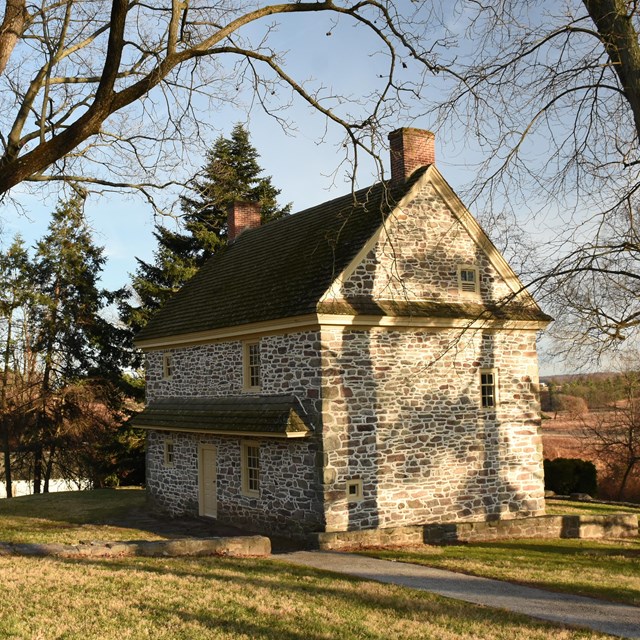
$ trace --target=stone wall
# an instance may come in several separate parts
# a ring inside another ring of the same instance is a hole
[[[166,350],[149,351],[146,355],[146,393],[148,403],[159,397],[223,397],[247,395],[243,388],[243,341],[237,340]],[[260,395],[272,395],[285,394],[297,396],[309,412],[319,416],[320,402],[320,336],[317,330],[287,334],[265,336],[260,339],[260,352],[263,383]],[[163,379],[163,354],[172,353],[172,375],[170,379]]]
[[[240,437],[173,433],[175,464],[169,468],[164,465],[164,440],[167,434],[152,431],[148,435],[147,468],[147,486],[152,499],[158,507],[174,516],[198,513],[198,444],[212,444],[217,446],[218,471],[218,520],[246,526],[253,530],[296,534],[303,531],[316,531],[323,528],[318,447],[318,439],[314,436],[307,440],[256,439],[260,444],[260,469],[261,495],[259,499],[242,496],[240,489]],[[242,376],[242,341],[230,341],[170,350],[173,373],[171,379],[163,379],[162,351],[147,352],[147,398],[149,402],[159,397],[223,397],[245,395]],[[311,424],[316,430],[320,430],[320,333],[311,331],[261,337],[260,346],[263,385],[260,395],[293,395],[299,398]]]
[[[252,531],[266,531],[293,536],[323,529],[322,512],[318,490],[319,478],[316,470],[317,448],[316,440],[291,440],[253,439],[260,447],[260,498],[243,496],[241,490],[241,439],[233,437],[180,433],[168,434],[151,430],[147,442],[147,489],[155,506],[173,516],[186,514],[197,515],[199,510],[198,465],[199,444],[216,445],[218,521],[245,527]],[[174,465],[168,468],[164,462],[164,440],[170,436],[174,446]]]
[[[505,539],[551,539],[568,538],[597,539],[638,537],[638,515],[621,513],[605,515],[558,515],[483,522],[453,523],[400,527],[385,529],[321,533],[316,536],[318,547],[323,550],[341,550],[378,547],[405,546],[459,542],[478,542]]]
[[[474,265],[479,268],[480,296],[483,302],[496,302],[510,295],[512,291],[503,280],[482,249],[459,222],[433,187],[428,185],[405,209],[392,217],[387,232],[382,234],[377,244],[343,284],[342,292],[343,298],[361,297],[386,300],[429,300],[447,302],[480,301],[477,296],[458,292],[458,265]]]
[[[361,529],[433,522],[537,515],[544,512],[542,452],[537,408],[535,334],[531,332],[494,333],[441,331],[364,330],[325,328],[323,332],[324,400],[325,506],[327,531]],[[480,407],[480,368],[495,368],[498,378],[498,406],[494,412]],[[346,481],[357,479],[363,482],[363,501],[347,502]]]

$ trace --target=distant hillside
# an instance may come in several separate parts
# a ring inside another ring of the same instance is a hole
[[[604,379],[608,379],[617,378],[620,374],[613,372],[596,372],[592,373],[568,374],[545,376],[541,376],[540,381],[547,384],[552,383],[558,385],[570,382],[579,381],[588,381],[586,380],[600,381]]]

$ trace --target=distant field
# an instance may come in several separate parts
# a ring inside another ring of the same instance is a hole
[[[606,497],[616,497],[619,487],[619,476],[614,474],[611,478],[607,477],[607,471],[602,461],[595,456],[584,434],[584,423],[595,422],[611,412],[597,410],[578,416],[567,411],[551,412],[546,413],[547,418],[542,420],[541,431],[544,457],[550,459],[562,457],[567,458],[580,458],[592,461],[598,470],[598,477],[599,495]],[[640,500],[640,477],[637,472],[628,481],[625,493],[628,499]]]

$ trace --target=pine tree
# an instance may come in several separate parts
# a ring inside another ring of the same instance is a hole
[[[256,201],[261,202],[261,215],[263,223],[288,215],[291,206],[280,207],[276,201],[280,191],[271,184],[271,177],[261,176],[262,170],[258,163],[259,154],[250,141],[248,132],[240,123],[233,128],[230,138],[219,137],[207,155],[205,167],[187,184],[189,192],[181,197],[183,231],[174,231],[157,224],[154,235],[158,243],[152,264],[138,259],[138,266],[131,284],[138,299],[138,307],[125,304],[121,306],[121,318],[135,332],[144,327],[153,313],[196,272],[203,262],[227,243],[227,209],[235,200]]]
[[[53,214],[47,235],[36,244],[35,267],[35,282],[39,296],[39,307],[36,319],[38,330],[35,348],[42,356],[44,363],[43,377],[45,388],[50,389],[86,374],[108,366],[103,360],[102,338],[103,322],[100,313],[107,303],[107,295],[99,286],[99,279],[105,260],[102,249],[94,244],[90,230],[84,217],[82,200],[75,198],[59,205]]]

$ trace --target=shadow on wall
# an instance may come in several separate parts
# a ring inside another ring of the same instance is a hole
[[[374,374],[374,364],[371,352],[371,331],[364,330],[358,331],[345,328],[341,334],[341,351],[338,361],[342,377],[342,397],[340,401],[344,403],[347,441],[347,468],[344,475],[344,484],[346,492],[347,530],[376,528],[380,525],[379,506],[379,481],[378,474],[380,466],[378,447],[378,432],[380,421],[380,409],[377,384]]]

